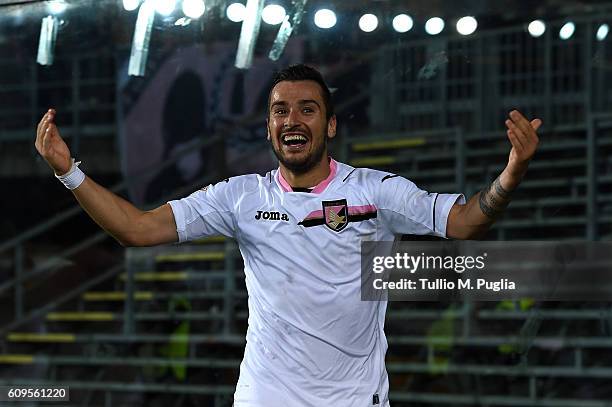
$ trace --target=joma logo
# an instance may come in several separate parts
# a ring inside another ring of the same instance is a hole
[[[260,211],[258,210],[256,216],[255,214],[255,219],[259,220],[261,219],[265,220],[280,221],[289,221],[288,215],[284,213],[276,212]]]

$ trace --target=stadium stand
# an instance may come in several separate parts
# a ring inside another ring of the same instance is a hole
[[[545,119],[541,148],[505,217],[494,228],[487,238],[502,240],[610,240],[612,230],[612,117],[609,113],[612,101],[593,89],[609,89],[610,73],[594,63],[591,53],[610,49],[585,34],[562,44],[548,30],[543,41],[535,41],[519,27],[459,39],[407,42],[399,48],[382,48],[368,61],[372,68],[371,86],[389,91],[372,93],[369,110],[372,126],[361,134],[343,138],[337,152],[342,159],[356,166],[370,166],[406,176],[425,189],[438,192],[463,191],[470,196],[498,173],[507,159],[508,145],[501,130],[506,111],[518,106]],[[89,269],[77,284],[68,285],[53,296],[43,295],[44,289],[70,266],[57,259],[71,259],[109,241],[102,232],[71,243],[69,248],[42,263],[28,264],[34,240],[78,215],[81,210],[75,207],[0,245],[2,275],[11,276],[0,283],[3,311],[0,326],[0,385],[60,383],[71,388],[71,405],[89,406],[230,405],[242,356],[247,318],[246,293],[240,255],[233,241],[217,238],[180,246],[126,249],[125,256]],[[393,405],[609,407],[612,372],[612,312],[609,304],[539,304],[527,301],[503,303],[390,303],[386,328],[389,343],[388,360]],[[46,80],[48,90],[78,95],[66,135],[109,134],[114,132],[114,97],[81,104],[83,85],[97,89],[113,86],[113,68],[79,83],[78,66],[94,66],[87,56],[76,56],[67,62],[74,80],[55,84]],[[1,114],[13,117],[8,139],[23,143],[31,137],[32,109],[16,109]],[[83,110],[105,108],[98,124]],[[601,17],[583,18],[582,26],[591,28]],[[4,97],[29,87],[2,88]],[[195,188],[193,184],[175,192],[177,197]],[[35,84],[46,78],[33,78]]]

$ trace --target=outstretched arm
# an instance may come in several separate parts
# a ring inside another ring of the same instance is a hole
[[[84,181],[72,191],[78,202],[94,221],[124,246],[148,246],[179,241],[174,218],[170,205],[166,204],[150,211],[142,211],[124,199],[96,183],[90,177],[85,177]],[[56,112],[51,108],[44,116],[38,125],[35,145],[37,150],[57,175],[63,175],[69,172],[73,165],[69,149],[62,138],[54,121]]]
[[[475,195],[464,205],[455,204],[449,214],[447,228],[447,236],[456,239],[473,239],[481,237],[485,234],[493,223],[504,211],[511,199],[511,194],[521,182],[527,170],[529,163],[537,148],[539,140],[536,132],[543,122],[539,119],[528,121],[520,112],[513,110],[505,122],[507,129],[507,135],[512,145],[507,166],[495,180],[481,191]]]

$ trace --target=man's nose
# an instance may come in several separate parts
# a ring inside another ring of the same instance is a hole
[[[285,127],[291,128],[297,125],[299,122],[297,111],[293,109],[291,109],[288,113],[285,119],[284,126]]]

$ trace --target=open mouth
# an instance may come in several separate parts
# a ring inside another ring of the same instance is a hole
[[[290,133],[283,135],[281,139],[283,144],[286,146],[291,147],[300,147],[305,145],[308,141],[308,140],[303,134],[297,133]]]

